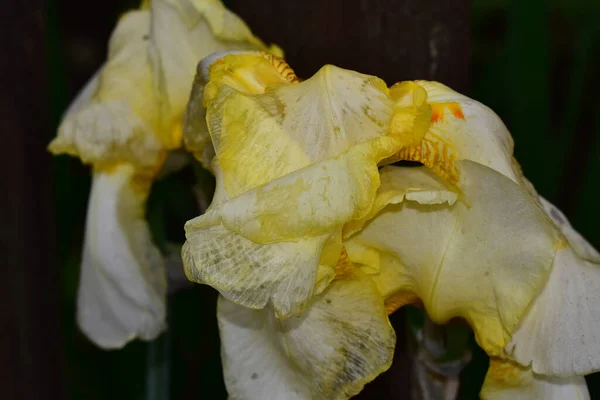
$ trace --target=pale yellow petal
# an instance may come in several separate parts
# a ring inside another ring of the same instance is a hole
[[[378,184],[377,160],[394,151],[382,146],[374,148],[367,142],[353,148],[338,158],[325,161],[295,172],[229,200],[223,199],[226,195],[219,172],[216,201],[206,214],[188,222],[185,227],[187,240],[184,250],[184,261],[190,280],[212,285],[231,300],[250,307],[261,308],[271,299],[278,314],[284,316],[301,311],[310,297],[321,262],[324,246],[329,237],[337,234],[346,220],[360,217],[370,209]],[[381,138],[382,142],[395,143],[393,138]],[[329,276],[326,269],[320,273]]]
[[[344,228],[344,236],[348,237],[354,233],[359,231],[366,223],[374,217],[385,207],[392,204],[399,204],[405,200],[410,201],[414,201],[421,204],[441,204],[446,203],[453,206],[459,196],[447,186],[442,179],[433,174],[428,170],[424,168],[415,168],[402,176],[402,179],[398,179],[394,168],[389,167],[385,167],[380,170],[380,178],[381,184],[374,203],[368,214],[360,219],[349,222]]]
[[[150,28],[150,15],[148,11],[135,11],[124,14],[111,36],[108,60],[75,101],[59,127],[58,135],[49,146],[50,151],[56,154],[64,153],[79,157],[85,163],[100,165],[110,165],[122,162],[133,164],[138,168],[153,168],[162,161],[162,145],[155,134],[160,125],[159,108],[152,83],[152,70],[147,54],[146,38]]]
[[[190,2],[203,16],[207,21],[211,28],[212,34],[220,40],[231,42],[247,43],[258,48],[263,48],[265,47],[262,41],[253,35],[250,29],[241,18],[226,8],[220,0],[190,0]]]
[[[390,133],[399,138],[409,146],[418,146],[429,129],[432,115],[432,107],[427,101],[427,92],[419,85],[413,82],[403,82],[393,85],[390,89],[390,95],[394,102],[395,109],[394,116],[391,122]]]
[[[393,109],[393,104],[382,81],[374,77],[326,65],[310,79],[300,83],[281,85],[262,95],[256,95],[240,92],[229,86],[224,86],[208,105],[207,120],[216,154],[225,173],[226,190],[232,197],[294,171],[331,157],[336,157],[355,145],[387,134]]]
[[[581,375],[600,370],[600,263],[591,261],[598,256],[598,252],[573,229],[566,218],[552,205],[544,200],[545,206],[555,221],[561,222],[560,226],[568,241],[557,251],[550,277],[548,281],[519,326],[505,350],[508,356],[524,365],[530,365],[535,373],[564,376]]]
[[[182,255],[186,273],[189,280],[210,285],[221,292],[227,298],[246,307],[259,309],[271,302],[278,315],[285,317],[299,313],[306,305],[313,291],[321,292],[334,277],[333,265],[322,265],[322,253],[331,238],[326,235],[309,238],[304,238],[294,242],[284,242],[267,245],[258,244],[240,235],[226,229],[220,223],[220,209],[229,199],[224,189],[223,174],[216,158],[212,167],[216,174],[216,187],[213,201],[205,214],[187,222],[185,227],[187,240],[183,248]]]
[[[396,274],[397,292],[417,294],[434,322],[443,323],[454,317],[464,317],[472,326],[479,344],[490,354],[498,354],[506,344],[529,304],[546,281],[555,252],[555,229],[528,193],[509,179],[487,167],[468,161],[462,161],[458,163],[462,173],[459,184],[470,207],[460,200],[454,204],[425,205],[414,202],[406,202],[386,207],[358,234],[351,238],[399,260],[396,264],[386,265],[386,257],[381,258],[381,270],[388,268],[402,268]],[[400,185],[419,169],[413,168],[390,167],[390,173],[395,176],[387,182],[393,186]],[[382,185],[380,191],[384,193],[389,190]]]
[[[314,298],[308,308],[301,316],[279,321],[270,309],[255,311],[237,305],[223,298],[219,300],[218,313],[225,381],[230,398],[247,400],[332,399],[347,399],[362,390],[363,386],[390,366],[394,349],[395,335],[387,319],[382,299],[368,277],[353,275],[343,280],[336,280],[321,295]]]
[[[398,151],[405,144],[396,136],[388,133],[394,104],[381,80],[331,66],[324,67],[309,80],[299,83],[290,82],[268,85],[264,94],[251,94],[261,80],[248,79],[242,62],[240,68],[224,74],[218,63],[211,67],[211,80],[226,77],[235,88],[226,84],[216,85],[216,92],[207,97],[208,104],[207,121],[220,170],[221,192],[229,198],[211,206],[210,212],[186,224],[187,245],[185,262],[191,279],[213,285],[232,301],[254,307],[263,307],[271,298],[278,314],[283,316],[301,311],[309,299],[313,286],[319,293],[331,279],[330,249],[339,253],[340,247],[328,249],[325,243],[338,234],[348,221],[363,218],[371,209],[379,183],[378,162]],[[214,243],[210,251],[237,260],[260,260],[256,265],[243,261],[241,269],[218,268],[221,258],[209,258],[202,242],[208,234],[202,230],[216,232],[223,239]],[[262,263],[273,271],[268,281],[252,280],[261,290],[247,289],[239,277],[247,274],[265,279]],[[225,62],[235,66],[235,61],[250,58],[249,54],[230,54]],[[292,275],[307,282],[287,283]]]
[[[205,105],[212,103],[213,109],[222,110],[220,104],[228,98],[223,95],[216,99],[224,85],[242,92],[252,94],[262,94],[270,86],[274,84],[296,82],[297,79],[292,69],[281,59],[265,52],[233,50],[225,52],[214,53],[204,58],[198,65],[189,101],[186,110],[183,128],[183,136],[186,148],[190,151],[208,168],[215,154],[206,122],[206,112]],[[213,113],[211,118],[216,118]]]
[[[235,49],[266,49],[262,42],[255,38],[241,19],[226,9],[219,0],[151,0],[152,26],[149,43],[155,66],[157,84],[166,91],[167,96],[163,101],[162,108],[165,127],[181,127],[182,120],[190,94],[198,62],[212,53]],[[170,143],[170,147],[178,147],[182,132],[167,132],[171,137],[164,138]]]
[[[183,257],[187,277],[191,281],[210,285],[221,292],[227,298],[246,307],[257,309],[264,308],[270,301],[279,315],[283,317],[298,313],[305,307],[317,281],[317,272],[322,250],[327,237],[322,236],[300,240],[296,242],[283,242],[266,245],[258,244],[226,229],[221,224],[191,231],[186,225],[187,239],[183,249]]]
[[[379,78],[336,67],[332,65],[326,65],[310,78],[296,85],[283,85],[266,95],[272,98],[269,109],[279,111],[280,124],[291,140],[299,144],[313,163],[342,153],[352,146],[387,134],[393,111],[393,102],[389,96],[385,83]]]
[[[430,129],[430,135],[439,137],[440,139],[449,143],[458,159],[470,160],[489,167],[501,173],[514,181],[519,183],[519,175],[514,169],[512,159],[514,143],[508,130],[500,118],[488,107],[437,82],[416,81],[425,88],[428,94],[428,102],[432,105],[434,112]]]
[[[407,82],[419,85],[427,91],[427,101],[432,108],[431,123],[421,143],[415,146],[404,148],[389,161],[394,161],[399,159],[417,161],[421,162],[429,167],[452,184],[456,184],[460,176],[460,172],[457,168],[456,161],[461,160],[470,160],[489,167],[499,172],[520,184],[522,175],[519,168],[513,161],[513,152],[514,144],[509,132],[499,117],[490,109],[484,105],[461,94],[437,82],[423,81]]]
[[[548,377],[536,374],[529,368],[523,367],[508,361],[493,358],[490,362],[490,366],[481,391],[481,400],[589,400],[590,397],[584,376],[576,376],[565,378]]]
[[[133,166],[124,164],[107,171],[98,171],[94,173],[86,224],[86,229],[77,302],[77,321],[83,332],[97,345],[106,349],[120,348],[133,339],[153,340],[165,329],[165,312],[166,281],[163,261],[159,252],[153,243],[145,217],[145,203],[149,187],[137,185]]]

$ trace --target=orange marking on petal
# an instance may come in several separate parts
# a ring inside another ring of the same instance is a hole
[[[432,111],[431,123],[443,122],[445,117],[445,110],[448,109],[452,115],[456,118],[460,119],[465,120],[464,114],[460,105],[458,102],[443,102],[441,103],[431,103]]]
[[[459,119],[465,120],[465,116],[464,115],[461,107],[459,103],[450,103],[449,108],[454,117],[458,118]]]
[[[443,121],[444,115],[444,109],[443,104],[445,103],[433,103],[435,104],[431,104],[432,108],[432,112],[431,123],[436,123],[442,121]]]

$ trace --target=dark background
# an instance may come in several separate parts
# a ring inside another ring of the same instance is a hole
[[[6,0],[1,16],[0,75],[4,90],[0,91],[3,153],[0,166],[3,182],[1,248],[6,260],[0,332],[1,353],[0,396],[4,399],[64,398],[69,399],[226,399],[220,368],[218,335],[214,313],[216,296],[212,288],[197,286],[169,297],[169,332],[152,344],[134,342],[121,351],[103,352],[91,345],[75,327],[74,312],[84,220],[89,186],[89,170],[70,157],[50,158],[44,147],[54,135],[60,116],[72,98],[105,59],[109,36],[120,13],[136,6],[138,2],[109,0],[94,3],[71,0],[29,1]],[[267,42],[277,42],[286,52],[286,59],[301,77],[308,77],[326,62],[380,76],[390,83],[410,79],[436,79],[492,107],[502,118],[515,138],[517,159],[540,193],[560,207],[575,226],[596,248],[600,248],[598,205],[600,172],[600,29],[600,2],[592,0],[522,1],[492,0],[286,0],[229,0],[224,3],[245,19],[254,32]],[[147,211],[157,242],[183,241],[182,223],[196,214],[194,198],[188,187],[195,180],[193,171],[188,169],[154,184]],[[405,398],[410,388],[403,312],[391,316],[398,333],[398,346],[393,367],[371,384],[356,398],[365,399]],[[461,399],[476,399],[488,364],[485,355],[473,345],[475,358],[462,375]],[[592,398],[600,398],[600,377],[588,378]]]

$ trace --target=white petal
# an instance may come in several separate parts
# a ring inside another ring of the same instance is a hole
[[[452,206],[445,204],[421,204],[411,201],[387,206],[352,239],[396,258],[398,262],[387,265],[388,258],[381,257],[381,271],[390,268],[395,271],[395,277],[388,282],[396,282],[398,295],[415,293],[423,302],[428,313],[436,323],[444,323],[454,317],[464,317],[473,327],[479,344],[490,354],[499,354],[539,289],[547,279],[555,251],[555,229],[531,196],[507,177],[485,166],[469,161],[458,161],[462,174],[459,184],[465,198]],[[379,192],[384,196],[397,186],[401,188],[406,177],[416,173],[417,168],[389,167],[394,177],[383,182]],[[430,188],[436,190],[436,184]]]
[[[432,121],[429,131],[425,137],[425,142],[443,143],[445,150],[440,152],[438,156],[445,160],[449,157],[458,160],[470,160],[489,167],[508,177],[514,181],[520,183],[521,172],[513,161],[513,151],[514,145],[512,137],[501,119],[488,107],[453,90],[444,85],[437,82],[423,81],[415,81],[427,90],[428,100],[433,109]],[[433,146],[430,150],[435,151],[439,148]]]
[[[534,374],[531,369],[515,365],[508,361],[492,360],[481,393],[482,400],[589,400],[590,398],[584,376],[577,376],[566,378],[550,377]]]
[[[246,309],[223,298],[219,299],[218,314],[222,345],[222,354],[226,384],[231,399],[249,400],[346,399],[360,391],[364,385],[390,366],[395,342],[395,335],[387,319],[381,296],[368,278],[354,276],[350,278],[334,282],[323,294],[313,299],[313,303],[301,316],[279,321],[269,309],[258,311]]]
[[[594,263],[600,263],[600,253],[580,234],[574,229],[564,214],[555,206],[540,196],[540,199],[547,213],[553,221],[561,230],[567,239],[569,243],[578,256]]]
[[[563,376],[582,375],[600,370],[600,264],[587,259],[597,260],[598,252],[574,230],[563,215],[553,206],[544,199],[544,204],[549,214],[560,226],[568,241],[556,254],[550,278],[514,334],[505,351],[508,356],[524,365],[531,365],[535,373]]]
[[[119,348],[137,337],[146,340],[153,340],[165,327],[165,308],[166,280],[163,261],[159,252],[152,242],[144,211],[147,192],[133,185],[134,169],[128,165],[122,165],[108,172],[95,172],[89,202],[77,305],[77,320],[82,331],[97,345],[106,349]]]

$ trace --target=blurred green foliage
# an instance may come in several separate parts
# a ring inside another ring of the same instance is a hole
[[[474,0],[472,8],[472,43],[471,96],[494,109],[510,129],[516,144],[516,155],[525,173],[542,195],[562,208],[574,225],[591,243],[600,248],[599,218],[596,208],[599,195],[600,159],[600,103],[597,93],[600,88],[600,2],[593,0],[518,1],[498,0]],[[196,286],[169,297],[169,334],[151,344],[136,342],[119,351],[103,352],[91,345],[76,328],[74,314],[83,229],[89,184],[89,171],[73,158],[56,156],[54,164],[60,264],[62,268],[62,315],[68,392],[71,399],[167,399],[226,399],[221,373],[215,312],[216,296],[209,288]],[[163,249],[167,242],[183,242],[183,222],[196,215],[194,199],[190,187],[194,179],[194,168],[190,167],[154,184],[148,206],[148,216],[157,242]],[[62,41],[57,3],[50,0],[48,10],[49,77],[53,120],[56,127],[69,101],[65,63],[60,50]],[[462,399],[476,399],[487,365],[487,358],[471,338],[474,358],[463,374]],[[600,398],[600,378],[594,376],[588,379],[592,398]],[[120,12],[137,4],[129,0],[114,10],[114,21]]]

